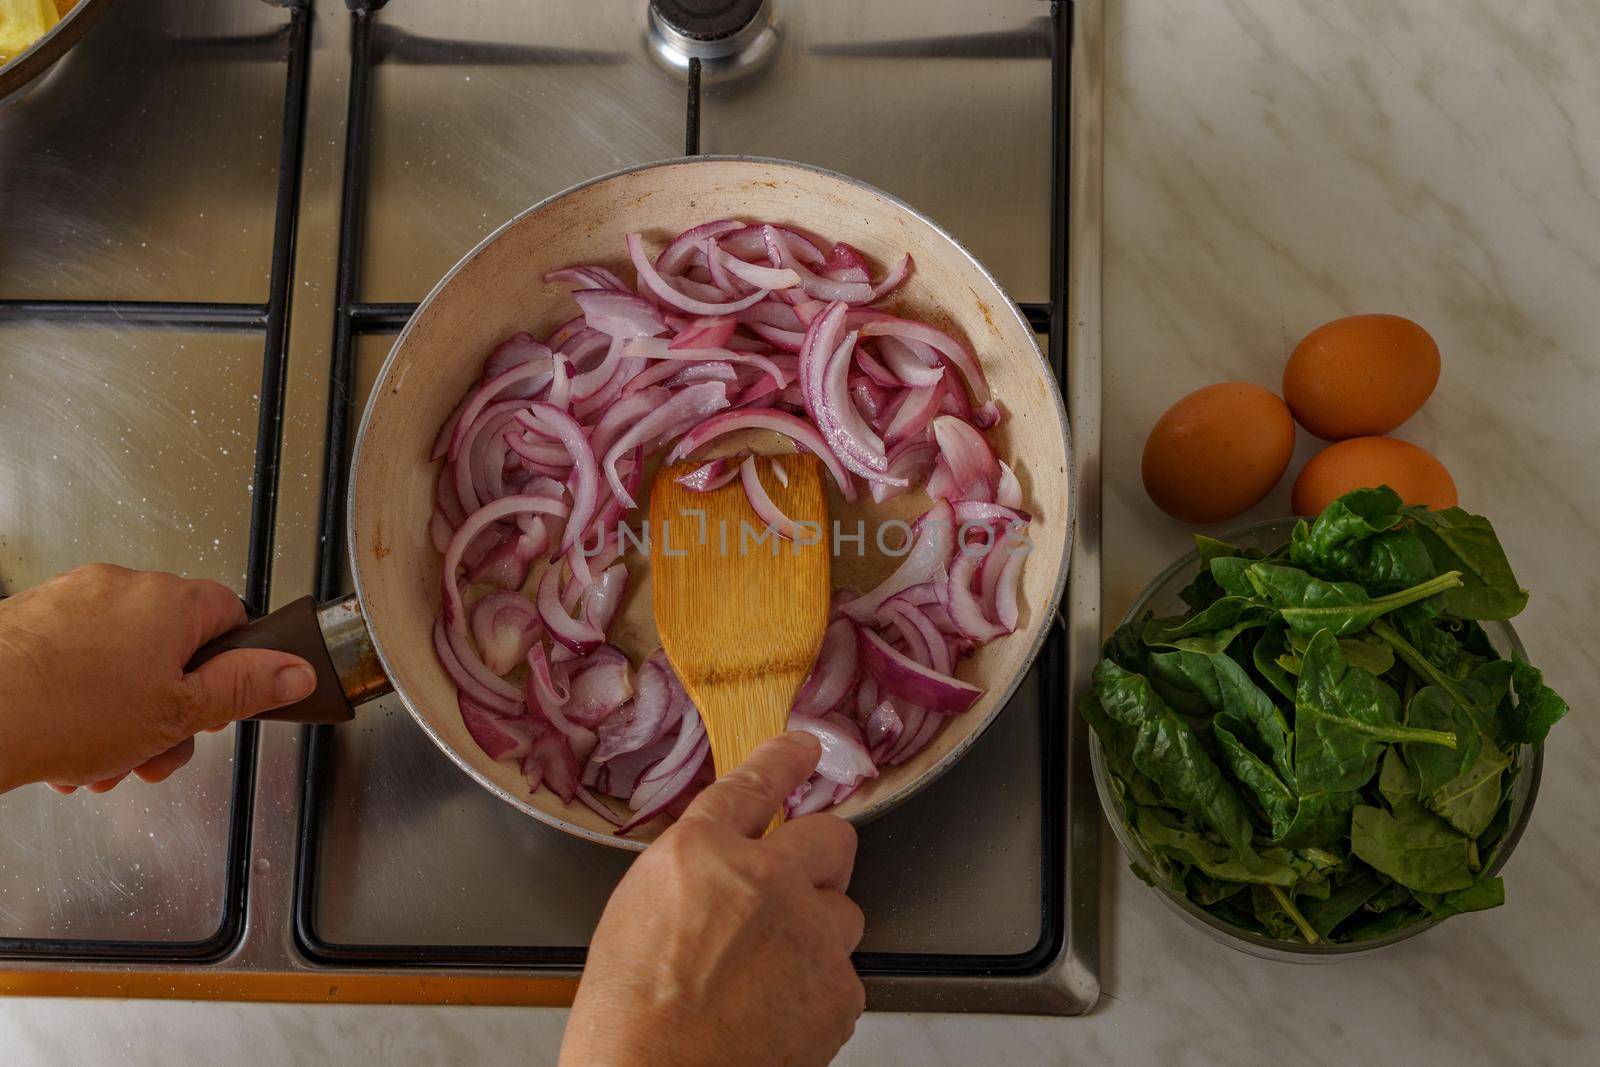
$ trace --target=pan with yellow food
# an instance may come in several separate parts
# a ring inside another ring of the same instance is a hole
[[[45,71],[80,40],[103,11],[110,0],[0,0],[0,99],[17,90]]]

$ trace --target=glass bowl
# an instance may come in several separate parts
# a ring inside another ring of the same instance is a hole
[[[1225,945],[1257,957],[1292,962],[1325,962],[1376,951],[1413,937],[1445,920],[1423,919],[1381,937],[1351,943],[1314,945],[1283,941],[1232,925],[1204,910],[1167,883],[1161,872],[1162,866],[1123,821],[1111,784],[1098,735],[1088,730],[1092,774],[1103,812],[1135,871],[1166,904],[1196,928]],[[1531,815],[1543,766],[1543,749],[1522,744],[1513,754],[1513,766],[1518,771],[1512,790],[1509,827],[1486,864],[1487,875],[1498,874],[1521,838]],[[1180,614],[1187,609],[1177,594],[1197,575],[1200,563],[1198,553],[1190,552],[1162,571],[1135,601],[1121,621],[1127,623],[1151,611],[1158,617]],[[1236,545],[1268,551],[1289,539],[1295,519],[1272,519],[1246,526],[1223,535],[1222,539]],[[1495,650],[1503,657],[1526,654],[1512,626],[1500,620],[1481,624]]]

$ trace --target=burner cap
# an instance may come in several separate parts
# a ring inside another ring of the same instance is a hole
[[[754,20],[763,6],[763,0],[651,0],[651,6],[656,17],[668,27],[684,37],[696,41],[715,41],[731,37]]]
[[[778,38],[772,20],[770,0],[650,0],[648,43],[662,62],[680,74],[688,69],[692,60],[699,60],[705,78],[733,78],[759,67],[774,50]]]

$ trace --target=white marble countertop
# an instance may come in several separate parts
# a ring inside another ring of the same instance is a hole
[[[1287,351],[1314,325],[1346,313],[1388,310],[1421,321],[1441,344],[1445,368],[1436,397],[1397,434],[1433,450],[1454,473],[1465,506],[1491,515],[1533,600],[1518,627],[1534,659],[1575,708],[1554,734],[1533,824],[1507,869],[1506,907],[1464,918],[1373,958],[1315,967],[1265,963],[1216,945],[1167,911],[1107,847],[1103,1004],[1082,1019],[869,1015],[841,1063],[1270,1062],[1569,1062],[1600,1057],[1595,952],[1600,943],[1600,813],[1590,789],[1600,777],[1600,662],[1587,620],[1600,605],[1600,63],[1600,9],[1590,0],[1227,0],[1108,0],[1107,237],[1105,258],[1106,612],[1114,619],[1158,566],[1183,549],[1187,533],[1145,501],[1136,470],[1145,430],[1177,395],[1220,379],[1248,379],[1276,388]],[[14,1000],[0,1003],[0,1044],[11,1063],[297,1063],[381,1057],[380,1063],[554,1063],[562,1011]],[[1256,517],[1287,511],[1287,479]]]

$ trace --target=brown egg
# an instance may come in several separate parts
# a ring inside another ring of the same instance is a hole
[[[1292,504],[1295,513],[1308,516],[1318,514],[1335,499],[1352,489],[1388,485],[1408,504],[1426,505],[1431,508],[1446,508],[1458,504],[1457,491],[1451,475],[1436,458],[1416,445],[1401,440],[1375,436],[1355,438],[1330,445],[1307,462],[1293,487]]]
[[[1273,393],[1253,383],[1229,382],[1205,387],[1183,397],[1166,412],[1151,430],[1143,452],[1142,475],[1147,492],[1154,503],[1174,518],[1193,523],[1214,523],[1235,517],[1260,501],[1280,481],[1293,452],[1295,425],[1286,405]]]
[[[1433,392],[1440,374],[1440,350],[1425,329],[1408,319],[1384,313],[1339,318],[1312,331],[1293,351],[1284,370],[1283,396],[1296,418],[1309,432],[1328,441],[1389,433],[1413,415]]]

